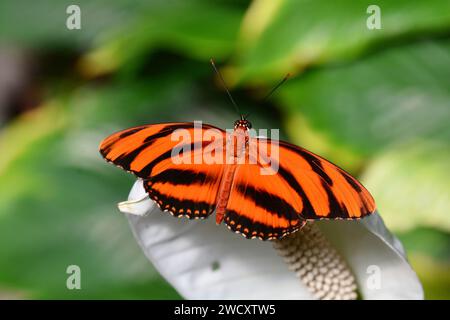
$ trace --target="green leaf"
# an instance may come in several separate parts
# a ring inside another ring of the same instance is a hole
[[[412,266],[417,273],[424,289],[426,299],[435,299],[446,300],[450,299],[450,293],[449,289],[450,285],[450,274],[448,271],[450,268],[450,262],[446,262],[438,261],[424,254],[411,254],[409,259]]]
[[[102,0],[79,0],[75,2],[68,0],[57,1],[53,0],[28,1],[20,0],[6,0],[0,2],[0,37],[2,41],[10,44],[42,49],[48,50],[58,46],[81,48],[91,45],[95,38],[124,24],[131,23],[139,12],[148,5],[144,0],[133,1],[127,0],[112,1]],[[74,4],[79,5],[81,12],[81,30],[69,30],[66,26],[66,21],[69,16],[66,12],[67,7]]]
[[[440,34],[449,30],[450,24],[450,2],[437,0],[425,1],[418,0],[376,1],[362,0],[358,1],[350,0],[329,1],[323,0],[310,1],[302,0],[287,0],[283,1],[257,0],[251,6],[244,20],[240,50],[237,61],[238,73],[237,77],[241,79],[249,78],[253,81],[260,81],[266,77],[276,79],[289,72],[299,72],[307,66],[342,60],[352,59],[373,48],[383,48],[392,43],[396,43],[412,37],[427,34]],[[381,10],[381,30],[371,30],[367,28],[366,21],[370,15],[366,12],[369,5],[378,5]]]
[[[81,64],[82,68],[89,74],[95,75],[109,72],[118,68],[125,68],[129,70],[138,70],[152,52],[162,49],[186,55],[193,58],[207,61],[213,57],[220,60],[229,55],[234,48],[244,10],[243,5],[233,5],[220,1],[215,2],[202,0],[187,1],[178,0],[166,2],[161,2],[149,9],[143,11],[139,17],[132,23],[111,34],[98,48],[85,57]]]
[[[397,232],[397,235],[408,252],[411,253],[429,256],[435,260],[443,262],[450,263],[450,233],[437,230],[433,228],[419,227],[405,232]]]
[[[450,141],[450,128],[447,123],[450,118],[450,109],[447,104],[450,99],[450,40],[438,42],[425,42],[394,48],[347,65],[315,71],[291,81],[281,88],[279,94],[282,104],[288,111],[287,117],[300,115],[312,129],[318,132],[333,145],[343,145],[360,155],[366,157],[375,154],[384,148],[404,144],[420,139],[443,141]]]
[[[32,2],[20,0],[7,0],[0,2],[0,36],[3,44],[50,51],[55,48],[66,48],[82,51],[92,47],[97,48],[80,61],[79,68],[84,75],[93,76],[110,72],[120,67],[133,71],[138,70],[151,53],[161,49],[182,53],[194,58],[204,60],[213,57],[221,59],[229,55],[234,48],[240,25],[248,1],[223,1],[193,0],[188,2],[183,0],[160,1],[130,0],[109,1],[105,0],[81,0],[76,2],[65,0],[60,1],[46,0]],[[66,13],[67,6],[77,4],[81,12],[81,30],[69,30],[66,26],[66,21],[70,14]]]
[[[450,233],[443,232],[432,228],[420,227],[406,232],[396,233],[408,253],[408,258],[412,266],[416,272],[424,288],[425,296],[426,299],[450,299],[450,275],[448,271],[450,268]]]
[[[443,143],[425,143],[417,140],[413,145],[406,147],[398,147],[377,157],[370,162],[363,176],[362,180],[372,193],[388,227],[398,231],[405,231],[420,226],[427,226],[450,233],[450,218],[448,210],[450,206],[450,183],[450,173],[447,166],[450,161],[450,147]]]

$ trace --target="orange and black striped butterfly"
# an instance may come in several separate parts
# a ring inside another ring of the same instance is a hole
[[[106,138],[100,145],[100,152],[105,159],[142,179],[149,196],[163,209],[178,217],[185,216],[191,219],[206,218],[215,211],[217,224],[223,221],[232,230],[249,238],[278,239],[301,228],[307,220],[328,219],[356,219],[374,213],[375,203],[369,192],[353,177],[332,163],[304,149],[286,142],[250,136],[251,123],[242,116],[235,124],[231,133],[210,125],[197,126],[193,123],[164,123],[140,126],[120,131]],[[206,155],[220,161],[205,161]],[[174,154],[179,158],[174,161]],[[262,170],[269,169],[268,174]]]

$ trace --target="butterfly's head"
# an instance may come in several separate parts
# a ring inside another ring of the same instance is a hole
[[[240,120],[236,120],[234,124],[234,128],[235,130],[239,128],[246,130],[248,130],[252,128],[252,124],[247,120],[246,121],[245,117],[241,117],[241,119]]]

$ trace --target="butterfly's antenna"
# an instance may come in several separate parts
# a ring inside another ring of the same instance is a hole
[[[219,77],[226,91],[228,96],[239,115],[241,115],[241,113],[229,90],[223,77],[219,70],[217,68],[213,59],[211,57],[210,61],[213,68]]]
[[[272,90],[264,97],[262,101],[266,101],[277,89],[289,79],[290,75],[289,72]]]

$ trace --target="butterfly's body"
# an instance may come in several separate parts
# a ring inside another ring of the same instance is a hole
[[[193,123],[166,123],[149,125],[127,129],[109,136],[100,144],[100,152],[105,159],[143,179],[145,188],[151,198],[163,209],[178,217],[185,216],[191,219],[206,218],[215,211],[217,224],[224,222],[232,230],[248,238],[279,239],[301,228],[307,220],[328,219],[357,219],[375,212],[375,204],[369,192],[355,179],[338,167],[324,159],[306,150],[283,141],[274,141],[267,138],[255,138],[249,136],[250,122],[242,118],[235,122],[233,133],[229,133],[210,125],[204,125],[199,128]],[[174,150],[178,150],[178,155],[186,161],[175,161]],[[173,139],[180,130],[186,140]],[[208,159],[219,152],[218,162]],[[206,160],[199,163],[195,159]],[[210,153],[210,148],[216,151]],[[267,151],[261,155],[261,150]]]
[[[233,147],[225,149],[230,151],[226,153],[227,159],[221,181],[217,196],[217,203],[215,211],[216,217],[216,223],[220,224],[223,220],[233,184],[234,177],[237,169],[238,169],[238,163],[244,162],[245,158],[248,153],[249,129],[251,128],[250,121],[245,120],[239,120],[235,122],[235,127],[233,133],[227,137],[227,145]]]
[[[216,224],[220,224],[223,220],[230,195],[233,183],[235,172],[236,174],[237,164],[227,164],[225,167],[224,172],[222,176],[220,186],[217,195],[217,203],[215,211],[216,217]]]

